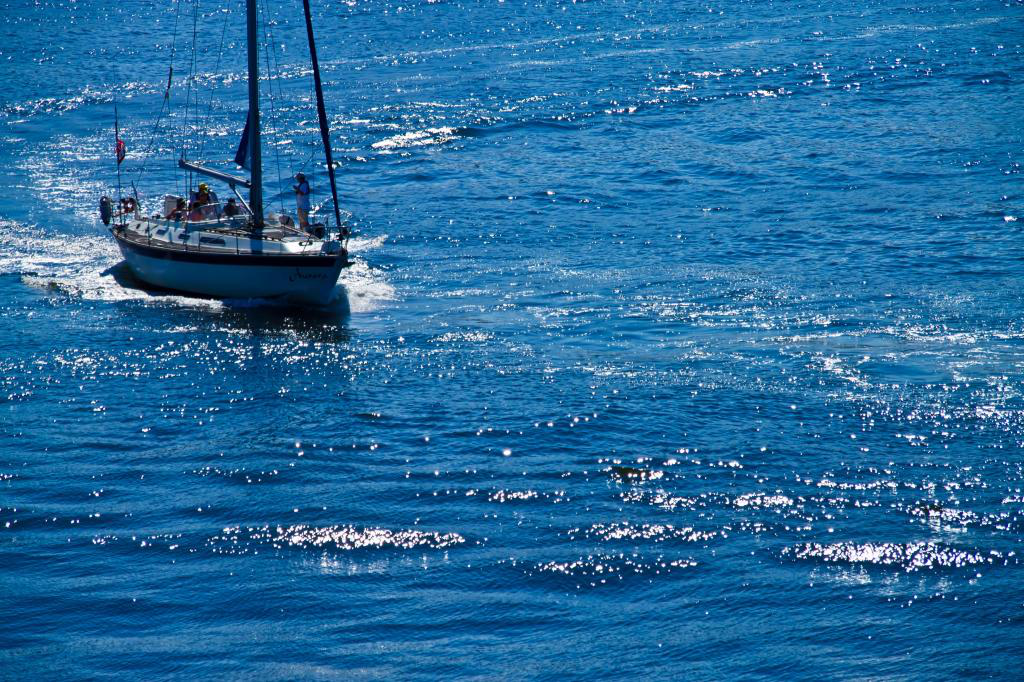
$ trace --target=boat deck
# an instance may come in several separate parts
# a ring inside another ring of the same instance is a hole
[[[340,244],[320,239],[293,228],[269,226],[257,231],[252,231],[242,222],[213,221],[189,223],[147,218],[142,218],[113,228],[115,235],[125,241],[153,248],[173,251],[266,256],[306,256],[313,258],[336,254],[340,249]]]

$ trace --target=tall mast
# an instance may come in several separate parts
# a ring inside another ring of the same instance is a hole
[[[313,72],[319,122],[329,177],[336,220],[340,238],[343,230],[340,215],[335,172],[327,116],[325,106],[320,72],[315,44],[309,0],[304,0],[304,9],[307,31],[308,42]]]
[[[247,0],[248,85],[249,105],[249,142],[251,183],[250,194],[250,205],[256,226],[261,227],[264,222],[263,208],[260,121],[259,108],[259,57],[257,4],[256,0]]]

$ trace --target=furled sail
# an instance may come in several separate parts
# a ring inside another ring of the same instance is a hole
[[[236,154],[234,158],[234,163],[247,170],[251,168],[251,156],[249,148],[250,115],[247,113],[245,125]]]

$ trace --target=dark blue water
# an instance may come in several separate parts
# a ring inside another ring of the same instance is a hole
[[[170,114],[154,137],[175,29],[174,2],[1,1],[0,38],[0,678],[521,679],[1012,679],[1024,660],[1024,369],[1023,8],[1018,2],[496,2],[368,0],[314,4],[345,205],[356,217],[355,260],[331,308],[311,311],[147,293],[131,281],[95,215],[98,196],[113,191],[113,93],[129,150],[123,181],[136,180],[145,205],[182,182],[172,163],[184,141],[192,158],[230,159],[246,111],[241,1],[181,3]],[[277,196],[295,170],[315,171],[316,128],[298,3],[271,3],[274,80],[266,82],[268,196]],[[193,25],[198,46],[194,86],[189,96]]]

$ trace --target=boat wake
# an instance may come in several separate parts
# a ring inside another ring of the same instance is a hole
[[[353,265],[342,272],[332,303],[336,303],[344,300],[349,312],[355,314],[371,312],[380,308],[397,297],[393,285],[384,278],[383,273],[370,267],[359,255],[379,249],[386,241],[388,235],[379,235],[374,237],[353,237],[349,243],[349,252],[354,258]]]
[[[221,300],[186,295],[152,288],[136,279],[126,266],[114,241],[106,234],[68,235],[0,218],[0,276],[19,276],[23,283],[36,289],[81,300],[111,302],[136,301],[158,305],[169,305],[209,310],[292,307],[280,301],[258,298]],[[344,271],[326,310],[343,315],[371,312],[395,297],[394,287],[379,272],[357,256],[383,246],[386,236],[370,238],[353,238],[349,250],[357,257],[352,266]]]

